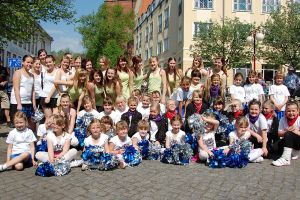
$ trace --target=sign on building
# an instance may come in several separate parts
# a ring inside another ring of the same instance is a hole
[[[8,64],[9,68],[20,68],[22,65],[21,59],[19,58],[8,58]]]

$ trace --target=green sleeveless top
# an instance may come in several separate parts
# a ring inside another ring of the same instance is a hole
[[[109,86],[108,88],[108,86],[105,88],[106,96],[110,96],[114,101],[116,97],[116,92],[113,86],[113,83],[110,88]]]
[[[177,74],[176,77],[176,82],[174,79],[174,74],[170,75],[168,73],[168,80],[171,91],[172,94],[179,86],[180,84],[180,78]]]
[[[138,73],[136,77],[134,77],[134,89],[139,89],[140,91],[143,81],[143,73],[139,74]]]
[[[103,86],[97,87],[99,86],[95,85],[95,96],[96,106],[101,106],[103,105],[104,95],[104,90]]]
[[[119,70],[118,74],[121,81],[122,87],[122,94],[127,100],[130,96],[129,83],[129,74],[125,72],[121,71],[121,73]]]
[[[160,92],[161,94],[162,90],[162,78],[160,74],[161,69],[160,71],[159,69],[159,72],[156,74],[154,74],[151,72],[148,79],[148,93],[150,93],[156,90]]]
[[[69,89],[68,93],[70,97],[71,102],[73,102],[73,103],[77,101],[82,93],[83,93],[83,88],[79,88],[75,89],[73,86],[71,89]]]

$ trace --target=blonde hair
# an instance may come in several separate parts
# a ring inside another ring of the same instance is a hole
[[[105,132],[105,125],[102,123],[101,122],[99,119],[93,119],[90,123],[87,128],[87,136],[91,135],[92,133],[91,132],[91,128],[92,124],[99,124],[100,128],[100,132],[102,133]]]
[[[238,117],[235,123],[235,125],[236,127],[247,126],[248,128],[249,124],[249,120],[244,116],[239,116],[241,117]]]
[[[85,91],[87,87],[88,79],[87,71],[84,69],[80,68],[76,70],[74,78],[74,83],[73,87],[76,89],[80,88],[78,87],[83,88],[84,92]],[[79,86],[79,79],[81,76],[85,76],[86,78],[85,82],[84,83],[84,84]]]
[[[153,103],[155,104],[151,104],[150,109],[151,110],[153,108],[160,113],[161,109],[160,108],[160,104],[158,103]]]
[[[149,130],[150,124],[149,126],[148,120],[147,122],[144,118],[143,120],[140,120],[137,125],[137,130],[144,129],[145,129]]]
[[[208,82],[205,88],[205,99],[207,102],[210,98],[210,94],[211,84],[214,78],[217,78],[215,77],[219,78],[220,82],[219,88],[220,86],[220,90],[219,93],[220,91],[219,97],[220,95],[223,99],[224,95],[223,86],[221,78],[219,74],[213,74],[209,80],[208,78]]]
[[[138,104],[138,102],[137,98],[136,98],[132,96],[130,98],[129,96],[127,103],[128,103],[128,107],[131,102],[136,102],[134,103]]]
[[[120,131],[121,130],[127,129],[128,131],[129,128],[127,123],[125,122],[127,121],[122,120],[116,123],[116,132]]]
[[[14,119],[13,117],[14,120],[19,119],[23,119],[25,122],[27,127],[28,121],[26,114],[21,111],[17,111],[14,115]]]
[[[182,119],[181,115],[177,114],[171,119],[171,123],[172,125],[175,121],[179,121],[181,124],[182,126]]]
[[[53,117],[53,123],[61,127],[64,126],[63,129],[64,132],[67,127],[67,121],[65,117],[61,115],[57,114],[54,114]]]
[[[199,90],[194,90],[192,94],[192,101],[194,97],[197,96],[200,98],[203,98],[203,93]]]

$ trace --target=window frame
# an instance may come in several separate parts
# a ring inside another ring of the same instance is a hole
[[[195,9],[199,9],[212,10],[214,5],[214,1],[212,0],[195,0],[194,3],[194,7]],[[205,2],[207,6],[206,8],[205,6]],[[209,6],[210,5],[212,6]]]
[[[252,12],[252,0],[233,0],[233,11],[236,12]],[[240,1],[245,1],[245,10],[241,9],[240,6],[243,5],[243,2]],[[250,5],[250,10],[249,8]]]

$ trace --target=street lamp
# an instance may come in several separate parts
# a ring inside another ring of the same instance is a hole
[[[256,68],[256,41],[262,41],[264,38],[264,34],[260,32],[260,28],[259,27],[251,31],[251,35],[246,38],[248,39],[246,39],[248,43],[253,44],[253,68],[255,72]]]

